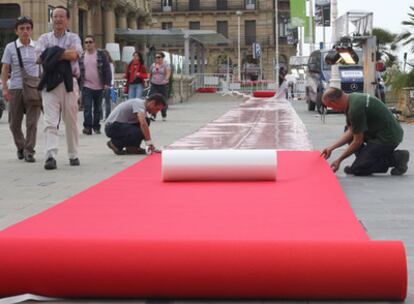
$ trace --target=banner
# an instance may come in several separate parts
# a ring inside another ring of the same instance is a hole
[[[315,0],[315,22],[316,26],[323,26],[328,27],[330,26],[331,14],[331,0]]]
[[[302,27],[304,26],[307,19],[306,16],[306,0],[290,0],[291,23],[292,28]]]
[[[304,25],[304,43],[315,43],[315,18],[312,18],[312,36],[311,38],[310,27],[310,19],[308,16]]]

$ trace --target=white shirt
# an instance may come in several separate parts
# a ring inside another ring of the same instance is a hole
[[[11,69],[11,75],[9,89],[22,89],[22,77],[21,70],[16,49],[15,42],[20,51],[22,57],[23,65],[27,73],[32,76],[39,76],[40,70],[40,65],[36,64],[37,57],[35,51],[36,46],[36,42],[30,39],[30,43],[26,46],[21,43],[20,38],[15,41],[11,42],[7,44],[1,61],[4,64],[10,65]]]
[[[37,42],[36,51],[36,55],[39,57],[48,47],[58,46],[64,49],[75,49],[80,57],[82,50],[82,46],[81,41],[78,35],[74,33],[70,32],[66,32],[60,37],[55,36],[54,31],[48,33],[42,34]],[[71,60],[72,72],[75,77],[80,77],[80,71],[79,64],[78,60],[72,62]]]

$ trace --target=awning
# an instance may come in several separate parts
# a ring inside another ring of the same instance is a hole
[[[196,41],[204,45],[210,45],[227,44],[231,42],[231,41],[222,35],[214,31],[208,30],[186,30],[173,28],[168,30],[151,29],[133,30],[125,30],[117,29],[115,34],[116,38],[149,46],[169,46],[182,47],[184,44],[185,38],[188,34],[188,38]]]

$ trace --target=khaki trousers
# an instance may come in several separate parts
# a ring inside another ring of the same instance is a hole
[[[35,151],[34,149],[36,144],[37,126],[41,111],[41,105],[34,105],[25,101],[22,93],[22,89],[10,89],[11,100],[9,106],[9,112],[8,119],[11,132],[16,146],[18,150],[23,150],[25,155],[34,155]],[[22,122],[24,114],[26,114],[26,138],[22,131]]]
[[[58,127],[61,116],[65,125],[67,148],[69,158],[73,159],[78,157],[79,134],[78,130],[77,121],[78,108],[79,88],[75,77],[73,80],[73,92],[67,92],[63,82],[52,91],[48,92],[44,89],[42,92],[44,119],[44,129],[46,140],[46,158],[52,157],[56,158],[58,151],[59,140]]]

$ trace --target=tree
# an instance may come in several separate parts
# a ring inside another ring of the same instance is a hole
[[[402,24],[403,25],[409,26],[410,28],[397,36],[395,42],[398,43],[402,42],[403,45],[413,44],[411,49],[414,53],[414,6],[410,6],[411,13],[408,13],[409,19],[408,21],[403,21]]]
[[[374,28],[372,34],[374,37],[376,35],[378,48],[377,53],[377,60],[383,59],[385,62],[386,67],[391,67],[396,63],[397,57],[393,52],[397,49],[397,45],[394,43],[397,37],[397,34],[394,34],[384,29],[380,28]]]

